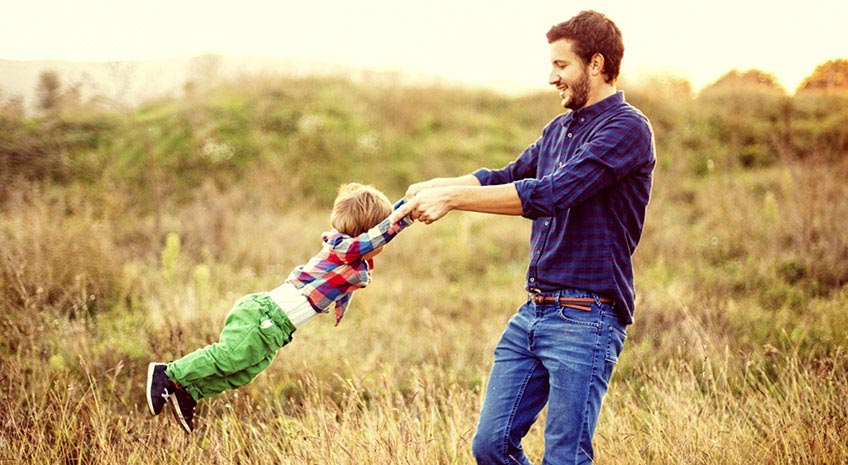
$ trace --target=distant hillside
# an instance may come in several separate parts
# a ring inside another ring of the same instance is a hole
[[[97,62],[43,61],[24,61],[0,60],[0,97],[7,98],[18,95],[24,98],[24,104],[28,111],[34,109],[36,104],[36,88],[39,76],[43,71],[52,70],[58,72],[64,85],[79,83],[84,97],[101,96],[120,105],[134,106],[150,98],[179,95],[187,82],[203,85],[214,85],[226,80],[245,75],[262,75],[292,77],[319,76],[338,76],[357,82],[388,82],[410,84],[436,84],[442,80],[436,76],[390,71],[373,71],[315,61],[252,56],[204,55],[191,58],[143,61]]]

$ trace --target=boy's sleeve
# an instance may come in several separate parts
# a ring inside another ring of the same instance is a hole
[[[414,222],[408,215],[395,224],[391,223],[388,217],[366,232],[356,237],[339,234],[329,239],[333,252],[345,263],[350,263],[356,260],[391,241],[399,232]],[[402,199],[393,205],[395,210],[406,202]]]
[[[396,223],[400,228],[394,231],[395,233],[413,224],[415,222],[410,215],[407,215],[401,219]],[[406,198],[402,198],[396,202],[393,206],[393,210],[398,210],[402,206],[407,203]]]

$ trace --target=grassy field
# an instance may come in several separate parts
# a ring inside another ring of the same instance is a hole
[[[224,316],[239,295],[275,286],[318,249],[335,187],[340,181],[367,181],[398,198],[410,182],[505,164],[538,136],[542,126],[559,111],[553,95],[513,98],[460,89],[371,87],[319,80],[277,81],[250,80],[190,97],[150,103],[125,114],[88,111],[26,119],[0,118],[0,463],[466,464],[494,346],[509,317],[522,302],[529,229],[527,220],[456,212],[432,226],[411,226],[379,256],[373,284],[358,294],[339,328],[327,316],[307,325],[253,384],[199,404],[196,433],[186,436],[169,416],[150,417],[142,395],[148,361],[173,359],[217,339]],[[654,121],[660,160],[643,239],[636,255],[637,314],[606,398],[595,440],[598,464],[848,464],[848,233],[848,139],[845,97],[721,92],[692,97],[658,85],[649,92],[634,89],[626,95]],[[528,455],[538,463],[544,450],[542,418],[524,441]]]

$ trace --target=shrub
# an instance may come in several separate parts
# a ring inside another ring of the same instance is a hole
[[[90,209],[84,207],[78,212],[72,200],[60,196],[54,200],[37,195],[32,201],[10,203],[0,222],[0,242],[3,246],[0,268],[0,303],[4,309],[36,314],[46,312],[72,318],[80,318],[112,304],[120,293],[121,266],[120,251],[113,246],[110,225],[95,218]]]

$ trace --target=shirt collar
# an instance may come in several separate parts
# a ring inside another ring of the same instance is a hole
[[[563,119],[563,127],[571,121],[577,121],[581,122],[589,121],[602,114],[609,109],[624,103],[624,91],[618,91],[606,98],[589,106],[574,110],[568,113],[568,117]]]
[[[322,240],[323,242],[331,245],[335,245],[346,237],[350,237],[340,232],[335,229],[331,229],[333,230],[322,232]]]

